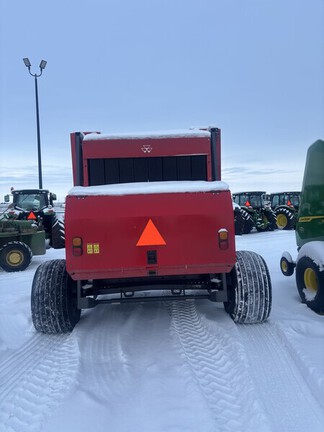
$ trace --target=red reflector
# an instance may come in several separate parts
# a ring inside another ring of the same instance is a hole
[[[227,250],[228,248],[228,242],[227,240],[225,241],[220,241],[219,244],[219,248],[222,250]]]
[[[28,216],[27,215],[27,220],[37,220],[37,218],[33,212],[30,212]]]

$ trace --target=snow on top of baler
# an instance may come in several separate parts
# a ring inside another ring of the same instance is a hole
[[[166,181],[162,182],[149,182],[127,183],[104,185],[84,187],[80,186],[73,187],[67,195],[80,196],[116,195],[114,196],[123,195],[150,194],[177,193],[205,192],[229,190],[229,186],[225,182],[219,181],[214,181],[210,182],[206,181]]]
[[[103,140],[109,140],[127,139],[131,140],[142,139],[152,139],[175,138],[179,138],[202,137],[210,137],[210,132],[206,130],[192,129],[187,130],[178,130],[160,131],[150,132],[128,133],[112,133],[108,134],[94,133],[90,133],[84,136],[84,141]]]

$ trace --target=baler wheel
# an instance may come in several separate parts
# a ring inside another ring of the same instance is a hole
[[[45,333],[50,334],[67,333],[72,331],[80,318],[81,310],[77,308],[77,285],[68,274],[66,270],[66,263],[64,259],[57,259],[42,263],[37,269],[34,276],[31,295],[31,302],[32,320],[36,330]]]
[[[271,310],[272,294],[271,280],[267,266],[263,258],[259,255],[253,252],[247,251],[237,251],[237,261],[231,273],[231,285],[229,288],[229,298],[228,302],[224,303],[225,309],[231,316],[234,322],[247,324],[256,323],[261,323],[267,320]]]

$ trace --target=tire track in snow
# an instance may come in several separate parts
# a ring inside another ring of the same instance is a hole
[[[299,430],[310,430],[314,432],[321,432],[323,428],[323,412],[317,400],[313,395],[311,390],[296,364],[296,360],[290,353],[290,347],[284,342],[278,326],[269,322],[261,325],[245,326],[237,326],[239,342],[245,347],[246,354],[249,360],[251,375],[256,387],[259,396],[273,423],[273,430],[292,432]]]
[[[113,396],[112,391],[112,383],[114,383],[113,392],[118,393],[127,379],[130,361],[123,348],[122,343],[123,334],[127,333],[127,307],[118,304],[118,305],[99,306],[95,311],[90,310],[83,324],[81,321],[74,331],[78,337],[80,349],[82,354],[80,368],[83,378],[81,384],[85,391],[95,399],[100,401],[108,399]],[[136,319],[138,308],[131,308],[132,323]],[[89,326],[91,329],[91,337],[89,337]],[[100,394],[97,393],[100,388]]]
[[[215,431],[233,432],[235,430],[240,431],[253,430],[271,431],[270,425],[262,407],[255,396],[255,390],[249,375],[242,366],[241,349],[224,330],[216,327],[211,334],[196,308],[194,301],[165,303],[172,318],[171,329],[180,342],[180,346],[184,357],[189,367],[191,380],[193,376],[207,405],[210,410],[215,422]]]
[[[106,399],[110,397],[116,398],[116,394],[121,395],[130,387],[136,378],[146,371],[152,364],[152,344],[157,342],[151,334],[157,321],[156,317],[161,311],[165,314],[165,307],[160,308],[157,304],[138,304],[111,305],[98,307],[94,313],[90,312],[84,325],[79,325],[74,331],[77,335],[82,355],[80,369],[85,371],[82,382],[82,387],[96,399]],[[87,337],[89,330],[91,326],[91,337]],[[98,396],[98,389],[101,390]]]
[[[317,338],[311,342],[317,344],[318,349],[309,359],[309,355],[306,349],[301,350],[300,346],[296,345],[295,336],[292,340],[290,337],[290,332],[297,333],[301,336],[305,335],[305,328],[304,330],[305,323],[298,323],[297,328],[289,327],[288,328],[282,324],[274,323],[279,338],[286,347],[298,368],[308,385],[314,397],[321,406],[324,414],[324,376],[323,374],[319,376],[318,373],[314,376],[313,374],[314,368],[317,372],[317,369],[310,363],[310,359],[313,361],[320,361],[324,364],[323,354],[324,340],[323,330],[320,328],[314,329],[313,327],[307,330],[312,336]],[[312,323],[309,323],[309,327],[311,327]],[[312,358],[315,353],[316,358]]]
[[[50,416],[53,410],[67,394],[75,381],[78,369],[79,353],[75,337],[71,335],[48,335],[37,334],[0,364],[0,432],[33,432],[40,431],[46,418]]]
[[[191,409],[196,399],[187,395],[187,381],[183,374],[183,361],[169,333],[170,319],[163,302],[151,302],[153,303],[114,305],[102,306],[88,316],[82,325],[76,328],[80,342],[81,359],[80,372],[83,377],[80,385],[83,391],[100,405],[105,405],[105,414],[109,419],[109,430],[121,432],[129,431],[129,423],[120,415],[121,403],[125,410],[125,417],[137,419],[133,430],[140,431],[156,430],[189,431],[199,430],[200,423],[197,419],[205,420],[205,411],[210,412],[203,405],[197,414]],[[91,337],[86,337],[89,333],[89,327],[91,327]],[[206,432],[214,429],[208,428]]]

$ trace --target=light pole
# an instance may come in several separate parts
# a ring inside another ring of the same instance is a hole
[[[40,131],[39,112],[38,95],[38,91],[37,78],[41,76],[43,71],[46,67],[47,61],[43,60],[41,61],[39,66],[40,70],[40,74],[32,74],[30,70],[31,66],[31,64],[28,58],[23,58],[24,63],[28,70],[31,76],[33,76],[35,80],[35,90],[36,106],[36,110],[37,132],[37,138],[38,160],[38,169],[39,185],[39,189],[42,189],[43,185],[42,184],[42,177],[41,156],[41,152]]]

